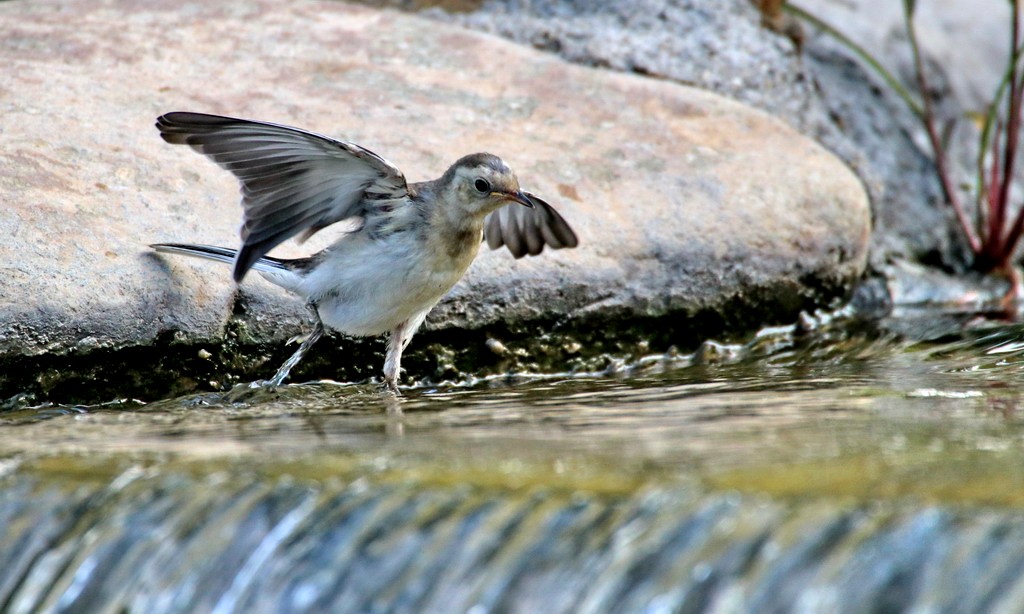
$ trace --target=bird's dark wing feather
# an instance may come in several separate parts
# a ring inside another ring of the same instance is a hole
[[[503,207],[491,213],[485,221],[484,228],[484,236],[490,248],[495,250],[505,244],[516,259],[528,254],[532,256],[540,254],[546,244],[553,249],[572,248],[578,246],[578,238],[566,221],[550,204],[530,193],[523,192],[535,207],[530,208],[514,204]]]
[[[283,241],[300,233],[303,239],[333,223],[363,214],[364,197],[379,198],[400,198],[408,194],[407,182],[402,172],[385,159],[362,147],[313,133],[281,125],[190,112],[172,112],[159,117],[156,124],[164,140],[173,144],[186,144],[207,156],[240,179],[244,220],[241,232],[243,245],[235,262],[234,278],[240,280],[253,263]]]

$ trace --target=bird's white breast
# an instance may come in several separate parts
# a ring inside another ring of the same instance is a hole
[[[329,249],[324,259],[302,282],[298,290],[299,294],[317,303],[321,319],[327,327],[355,336],[379,335],[391,330],[401,323],[432,308],[461,278],[475,255],[475,251],[466,258],[431,257],[413,232],[399,232],[376,240],[358,232],[344,238]]]

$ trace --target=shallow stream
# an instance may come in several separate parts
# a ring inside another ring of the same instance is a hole
[[[768,330],[739,347],[706,344],[696,354],[631,357],[604,373],[509,376],[459,385],[408,389],[400,400],[383,395],[373,386],[317,382],[249,394],[201,394],[147,404],[33,408],[0,414],[0,611],[545,611],[899,611],[911,608],[956,612],[1024,609],[1024,422],[1019,409],[1024,371],[1024,326],[930,312],[870,323],[842,317],[826,318],[802,334],[790,328]]]

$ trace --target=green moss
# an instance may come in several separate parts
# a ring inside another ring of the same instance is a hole
[[[464,487],[509,491],[530,491],[541,489],[554,493],[570,494],[584,492],[604,496],[624,496],[633,494],[647,485],[669,479],[664,471],[626,471],[621,467],[592,458],[560,459],[547,458],[485,459],[449,455],[444,458],[392,457],[387,465],[379,465],[379,455],[366,453],[320,453],[289,458],[246,458],[236,463],[229,458],[197,459],[184,456],[160,456],[136,452],[132,454],[79,454],[65,453],[28,459],[19,466],[18,473],[51,483],[77,488],[87,484],[96,487],[112,482],[127,471],[136,472],[138,476],[178,474],[196,479],[216,473],[249,474],[252,482],[273,483],[283,479],[312,484],[334,481],[347,482],[364,479],[379,485],[412,483],[431,488],[457,488]]]

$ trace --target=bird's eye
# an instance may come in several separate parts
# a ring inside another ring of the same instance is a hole
[[[474,185],[477,190],[482,193],[487,193],[491,191],[491,187],[488,181],[481,178],[475,179]]]

